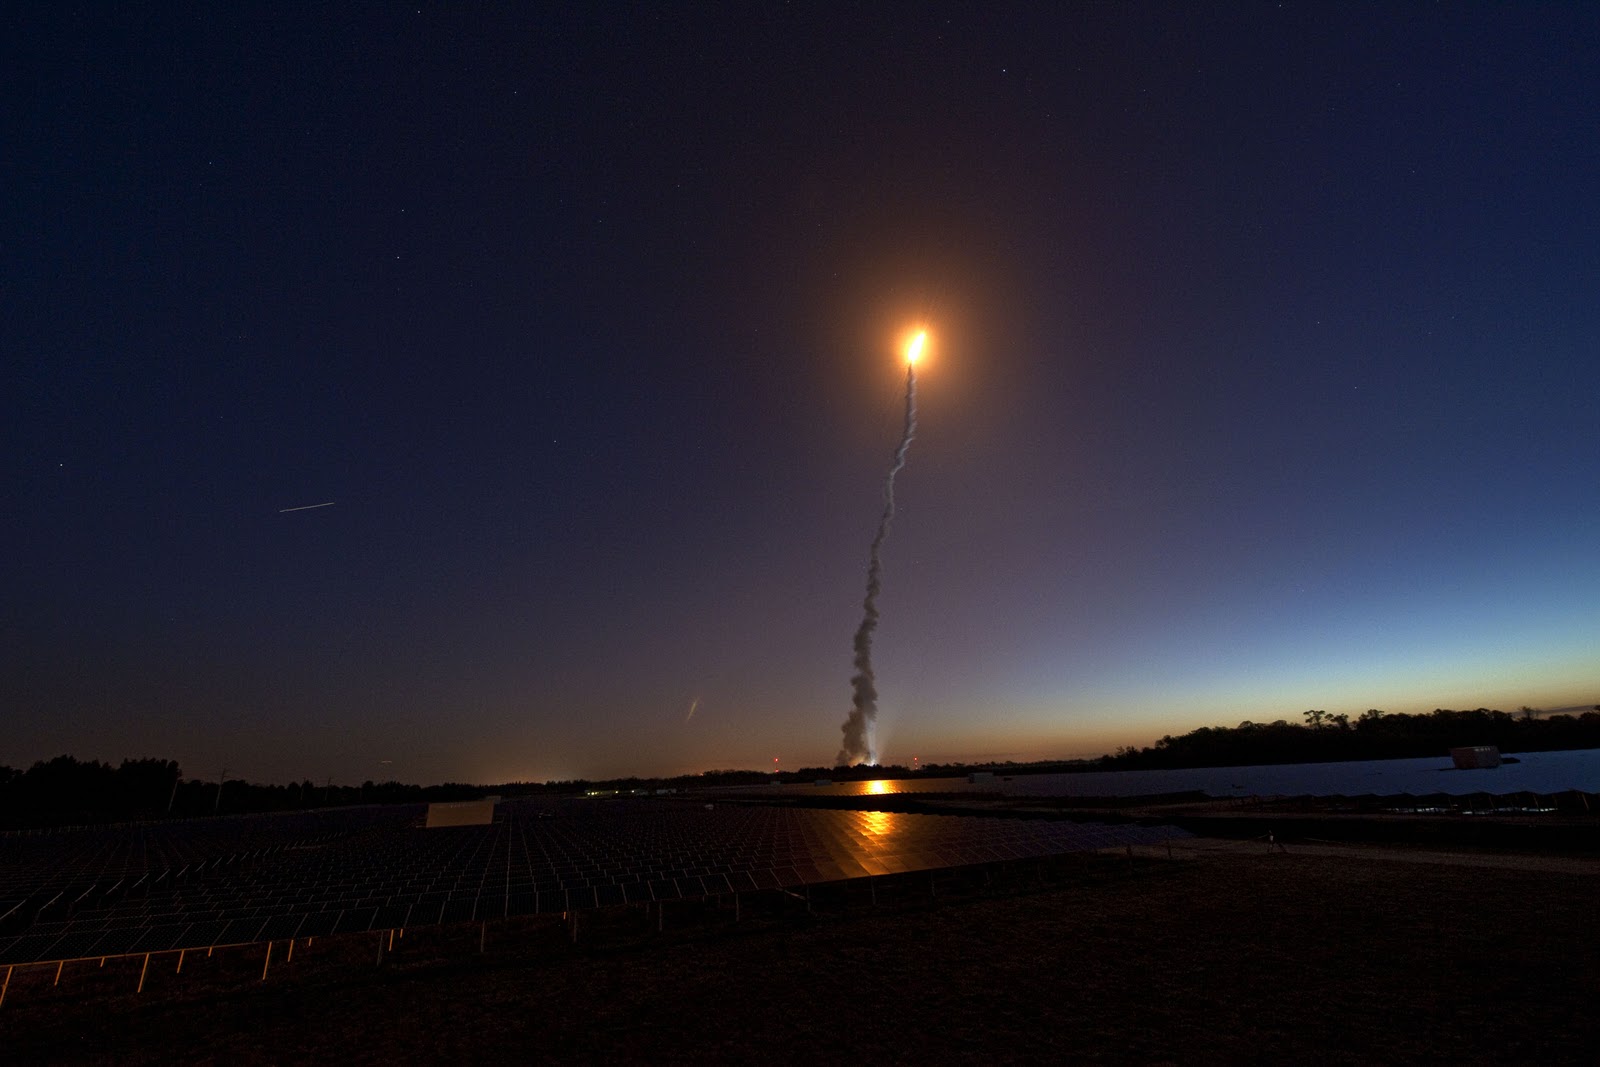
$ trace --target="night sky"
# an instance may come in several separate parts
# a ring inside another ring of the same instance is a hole
[[[897,482],[875,650],[883,762],[1090,756],[1198,727],[1339,711],[1592,706],[1600,697],[1600,5],[1212,4],[422,5],[12,4],[0,25],[0,337],[4,459],[0,522],[0,763],[162,755],[205,777],[506,781],[829,764],[839,747],[870,544],[901,423],[905,331],[926,325],[931,349],[918,369],[920,431]]]

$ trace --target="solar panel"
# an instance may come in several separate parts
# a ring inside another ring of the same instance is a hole
[[[190,924],[167,924],[144,928],[131,950],[135,952],[152,952],[167,951],[180,947],[180,940]]]
[[[7,963],[23,963],[67,957],[50,953],[50,949],[61,939],[58,933],[25,935],[17,938],[6,951],[6,955],[2,962]]]
[[[300,930],[308,917],[303,913],[287,913],[270,917],[259,932],[259,937],[264,940],[286,940],[300,935]]]
[[[409,918],[409,924],[421,926],[438,924],[442,922],[443,900],[425,900],[413,905]]]
[[[107,930],[95,941],[90,952],[72,952],[71,955],[122,955],[133,951],[135,944],[145,932],[140,926],[127,928]]]
[[[476,901],[475,897],[455,897],[448,901],[443,908],[440,922],[444,924],[473,921]]]
[[[342,911],[332,933],[344,933],[361,932],[371,929],[372,920],[376,913],[377,908],[350,908]]]
[[[56,937],[49,946],[48,958],[76,958],[91,955],[96,944],[103,936],[102,931],[90,931],[86,932],[69,932]]]
[[[259,935],[265,921],[255,917],[249,917],[232,920],[224,927],[217,941],[220,944],[235,944],[250,943],[261,939]]]
[[[316,911],[307,915],[296,933],[298,937],[312,937],[329,935],[333,933],[338,921],[340,913],[336,911]]]
[[[193,923],[181,936],[180,943],[175,947],[190,948],[207,947],[223,942],[220,936],[228,924],[225,920],[210,919]]]
[[[238,818],[0,838],[0,912],[6,915],[0,964],[124,952],[157,951],[598,908],[804,886],[1168,840],[1186,834],[1171,827],[768,807],[692,807],[629,802],[567,806],[563,817],[549,818],[550,801],[502,802],[497,823],[421,830],[421,806]],[[127,838],[135,831],[144,834],[141,869]]]

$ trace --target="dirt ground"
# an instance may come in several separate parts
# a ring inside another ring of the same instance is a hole
[[[1447,862],[1413,850],[1352,849],[1276,852],[1257,844],[1200,841],[1173,853],[1080,857],[1052,867],[883,885],[874,904],[860,884],[804,900],[780,898],[712,908],[668,910],[663,931],[641,910],[586,916],[575,945],[559,919],[405,933],[377,966],[379,934],[299,943],[290,960],[281,941],[263,982],[263,946],[189,954],[179,975],[172,955],[152,957],[143,993],[135,994],[142,958],[70,963],[57,987],[53,968],[16,971],[0,1013],[0,1059],[14,1063],[385,1063],[404,1062],[725,1063],[1403,1063],[1590,1064],[1600,1043],[1593,1002],[1600,985],[1600,910],[1595,904],[1596,864]]]

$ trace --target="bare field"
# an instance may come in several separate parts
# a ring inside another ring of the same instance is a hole
[[[1035,877],[1014,872],[991,886],[973,879],[942,881],[933,903],[926,883],[908,878],[872,907],[856,885],[847,895],[818,893],[814,916],[794,899],[747,909],[737,925],[728,909],[670,912],[664,934],[640,911],[588,916],[576,946],[559,922],[491,924],[484,954],[478,954],[479,927],[408,931],[377,967],[376,934],[301,944],[286,961],[283,942],[263,982],[263,947],[190,953],[179,976],[173,956],[153,956],[144,993],[134,995],[141,959],[72,963],[57,988],[53,969],[18,971],[0,1013],[0,1037],[10,1063],[560,1062],[817,1062],[1465,1063],[1590,1064],[1600,1040],[1591,1005],[1600,982],[1600,917],[1592,869],[1445,863],[1382,849],[1290,854],[1199,841],[1177,858],[1079,857]]]

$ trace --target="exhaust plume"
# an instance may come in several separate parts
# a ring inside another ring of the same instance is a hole
[[[885,481],[884,507],[870,551],[862,619],[853,640],[855,674],[852,678],[853,707],[842,727],[843,743],[836,760],[836,766],[847,766],[857,762],[876,763],[875,728],[877,713],[877,694],[871,654],[873,636],[880,618],[876,603],[881,587],[881,549],[889,534],[895,511],[894,483],[896,476],[905,465],[907,453],[916,431],[915,362],[926,336],[919,334],[907,352],[906,401],[904,430]]]

